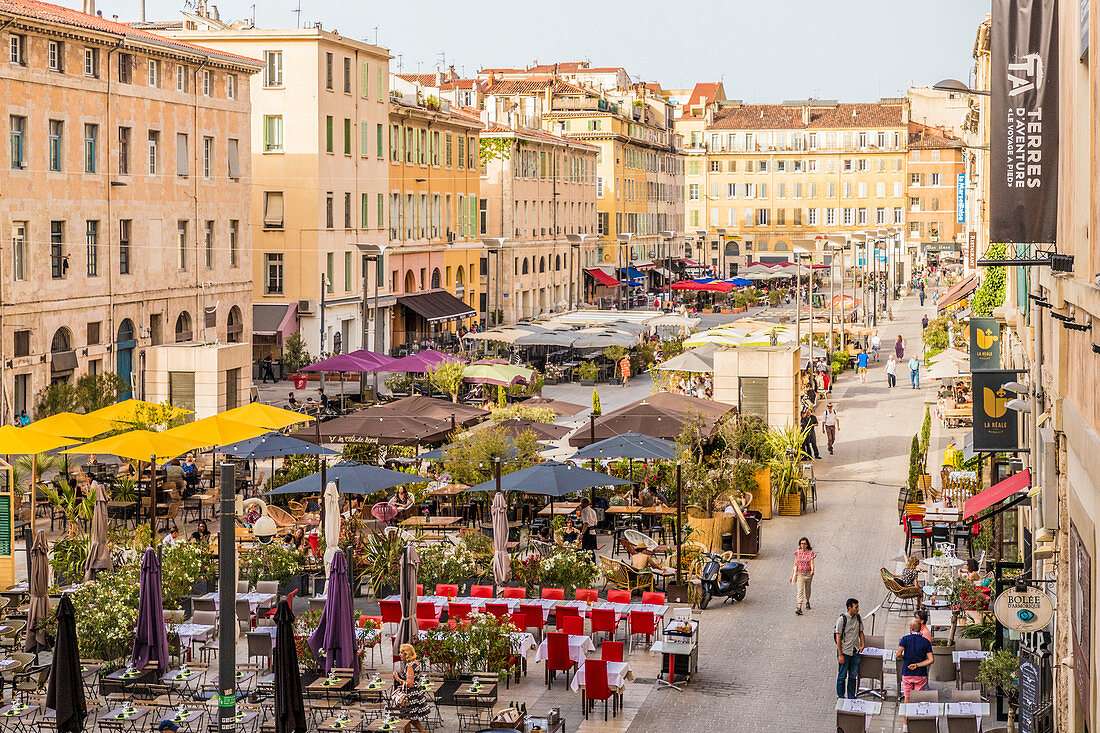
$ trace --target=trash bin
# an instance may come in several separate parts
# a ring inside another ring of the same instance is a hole
[[[307,377],[304,375],[300,375],[297,374],[293,375],[294,387],[299,390],[306,389],[307,385]]]

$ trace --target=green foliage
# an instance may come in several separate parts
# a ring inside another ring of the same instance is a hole
[[[276,470],[275,474],[265,482],[265,488],[270,491],[283,485],[315,473],[319,470],[316,456],[299,455],[287,457],[282,467]],[[318,493],[322,492],[322,487],[318,486]]]
[[[920,434],[921,473],[927,473],[927,462],[930,443],[931,421],[930,408],[926,405],[925,411]]]
[[[558,415],[551,409],[546,407],[530,406],[523,403],[516,403],[504,408],[494,407],[491,412],[490,419],[497,423],[516,418],[542,423],[553,423]]]
[[[384,380],[385,386],[392,392],[408,392],[411,388],[413,381],[412,377],[408,374],[404,373],[394,373]]]
[[[433,588],[440,583],[457,584],[467,579],[484,577],[486,571],[478,562],[473,553],[464,547],[460,548],[448,542],[426,544],[419,549],[420,567],[418,573],[418,582],[422,583],[426,589]]]
[[[494,160],[506,160],[511,157],[512,139],[503,137],[483,137],[480,139],[479,154],[481,166],[485,166],[490,162]]]
[[[986,650],[991,650],[997,634],[997,624],[994,618],[986,616],[981,622],[971,623],[959,629],[960,635],[966,638],[973,638],[980,639],[982,648]]]
[[[507,406],[507,394],[505,389],[502,385],[498,385],[497,394],[497,406],[502,408]]]
[[[655,363],[655,357],[656,347],[655,342],[646,340],[636,348],[632,361],[632,367],[633,371],[637,372],[650,367]]]
[[[589,552],[572,547],[563,547],[550,556],[541,560],[539,581],[543,587],[563,588],[567,597],[572,597],[577,588],[591,588],[597,578],[597,570]]]
[[[374,442],[362,442],[360,443],[345,443],[342,447],[342,455],[345,460],[358,462],[368,465],[378,465],[381,454],[380,446]]]
[[[180,542],[162,550],[162,570],[161,575],[162,583],[163,603],[165,608],[176,609],[181,608],[183,599],[189,597],[197,580],[212,580],[216,566],[215,558],[210,554],[208,545],[189,542]]]
[[[602,411],[599,394],[594,387],[592,395],[592,415],[596,417],[600,417],[602,415]]]
[[[41,419],[62,412],[75,411],[78,406],[77,392],[75,386],[66,381],[52,384],[40,391],[36,396],[35,419]]]
[[[37,485],[41,484],[43,475],[59,469],[62,464],[62,459],[58,454],[40,453],[35,456],[29,455],[21,455],[16,459],[15,464],[18,477],[26,479],[25,487],[29,489],[31,479]],[[35,471],[32,476],[32,467]]]
[[[131,390],[129,382],[116,373],[112,372],[102,372],[96,375],[85,374],[76,380],[76,396],[77,404],[87,413],[116,403],[121,395]]]
[[[43,494],[50,503],[63,514],[71,531],[78,527],[81,520],[91,520],[94,508],[95,495],[90,493],[82,498],[79,493],[76,486],[67,480],[59,481],[60,487],[56,488],[53,484],[41,484],[40,488]]]
[[[987,317],[992,315],[993,309],[1003,305],[1005,297],[1005,285],[1006,281],[1005,268],[1000,266],[985,267],[985,278],[971,299],[970,304],[973,315]],[[988,248],[985,257],[989,259],[1004,259],[1006,255],[1006,245],[1002,243],[992,243]]]
[[[587,381],[595,381],[598,374],[598,370],[595,364],[591,361],[583,361],[576,367],[575,371],[579,379]]]
[[[844,369],[849,367],[850,361],[850,356],[846,351],[838,350],[833,352],[831,360],[831,372],[834,378],[841,373]]]
[[[507,617],[500,618],[484,613],[472,613],[465,624],[441,625],[427,631],[413,643],[418,655],[430,661],[432,667],[441,672],[446,679],[453,679],[472,672],[488,672],[496,675],[507,674],[510,668],[513,646],[511,634],[518,630]]]
[[[73,533],[56,540],[52,546],[49,560],[51,568],[64,582],[81,582],[84,577],[84,567],[87,559],[88,543],[88,538],[82,534]]]
[[[628,354],[628,350],[621,346],[614,345],[605,348],[603,352],[603,356],[615,364]]]
[[[918,435],[914,435],[911,442],[911,448],[909,461],[908,478],[908,485],[911,497],[915,498],[918,487],[922,464],[920,449],[920,443]]]
[[[135,422],[131,425],[120,428],[115,433],[127,432],[132,429],[140,429],[160,432],[181,425],[187,418],[188,412],[180,408],[173,407],[166,402],[159,404],[139,404],[134,411]]]
[[[540,451],[537,439],[532,431],[525,431],[513,438],[499,428],[489,427],[461,434],[444,456],[444,466],[455,482],[471,486],[493,478],[494,462],[498,457],[501,461],[501,473],[506,474],[530,466],[539,461]]]
[[[309,365],[315,361],[314,357],[310,355],[307,349],[306,344],[300,333],[296,332],[288,337],[284,343],[282,358],[284,368],[287,373],[294,373],[303,367]]]
[[[383,586],[394,588],[398,586],[399,565],[405,542],[397,532],[387,533],[374,533],[367,535],[360,545],[355,556],[356,567],[361,573],[361,577],[370,577],[370,589],[377,596]]]
[[[994,651],[979,663],[978,672],[978,682],[982,687],[995,690],[1000,695],[1007,697],[1011,704],[1015,704],[1015,690],[1018,680],[1019,659],[1016,655],[1005,649],[1000,649]]]
[[[922,335],[922,339],[926,347],[931,350],[941,350],[948,347],[948,327],[953,321],[950,315],[945,315],[930,321],[928,327],[923,330]]]
[[[259,580],[273,580],[284,583],[301,574],[304,561],[302,554],[277,543],[266,545],[259,544],[250,550],[241,552],[239,560],[239,578],[248,581],[250,588],[255,588]]]
[[[666,360],[678,355],[684,352],[683,339],[676,337],[672,337],[661,342],[661,349],[663,357]]]
[[[766,421],[761,416],[745,414],[739,417],[733,424],[730,435],[733,447],[739,454],[758,464],[767,464],[773,457],[772,446],[768,439],[770,429]]]
[[[99,659],[109,662],[118,662],[130,656],[137,619],[140,564],[130,563],[110,573],[101,573],[94,582],[85,584],[73,596],[78,644],[82,658]]]
[[[459,394],[464,383],[464,374],[466,366],[464,362],[456,360],[446,360],[436,364],[428,374],[429,381],[434,388],[450,395],[453,402],[457,403]]]
[[[802,485],[800,465],[801,463],[802,447],[808,428],[804,429],[798,426],[789,426],[785,428],[772,428],[768,434],[768,442],[772,455],[770,466],[772,492],[774,496],[782,497],[800,492]]]

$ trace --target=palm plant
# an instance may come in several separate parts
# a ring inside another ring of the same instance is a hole
[[[772,428],[767,435],[767,441],[772,457],[769,463],[771,470],[771,483],[774,494],[780,497],[798,493],[801,489],[802,480],[800,468],[802,448],[808,430],[797,426],[788,426],[784,428]]]

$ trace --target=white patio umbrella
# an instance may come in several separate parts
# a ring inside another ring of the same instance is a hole
[[[335,482],[329,482],[326,487],[323,497],[324,511],[324,536],[326,547],[324,558],[324,565],[326,577],[330,574],[332,559],[338,549],[341,529],[340,496]]]

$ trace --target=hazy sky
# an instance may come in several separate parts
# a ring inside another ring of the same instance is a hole
[[[374,41],[388,47],[406,72],[431,72],[442,59],[470,76],[481,66],[512,66],[587,58],[596,66],[624,66],[635,80],[658,81],[667,88],[690,87],[695,81],[721,79],[730,98],[764,102],[811,96],[856,101],[901,95],[910,83],[933,83],[947,76],[966,79],[977,25],[989,11],[988,0],[924,0],[916,5],[890,0],[732,0],[704,2],[557,0],[553,2],[477,3],[436,0],[402,0],[386,2],[315,0],[222,0],[216,3],[223,20],[252,17],[254,7],[259,27],[295,27],[299,5],[302,25],[318,21],[348,36]],[[121,20],[137,19],[140,0],[97,0],[105,18],[117,13]],[[178,17],[182,0],[146,0],[148,20]],[[79,8],[77,0],[55,0]]]

